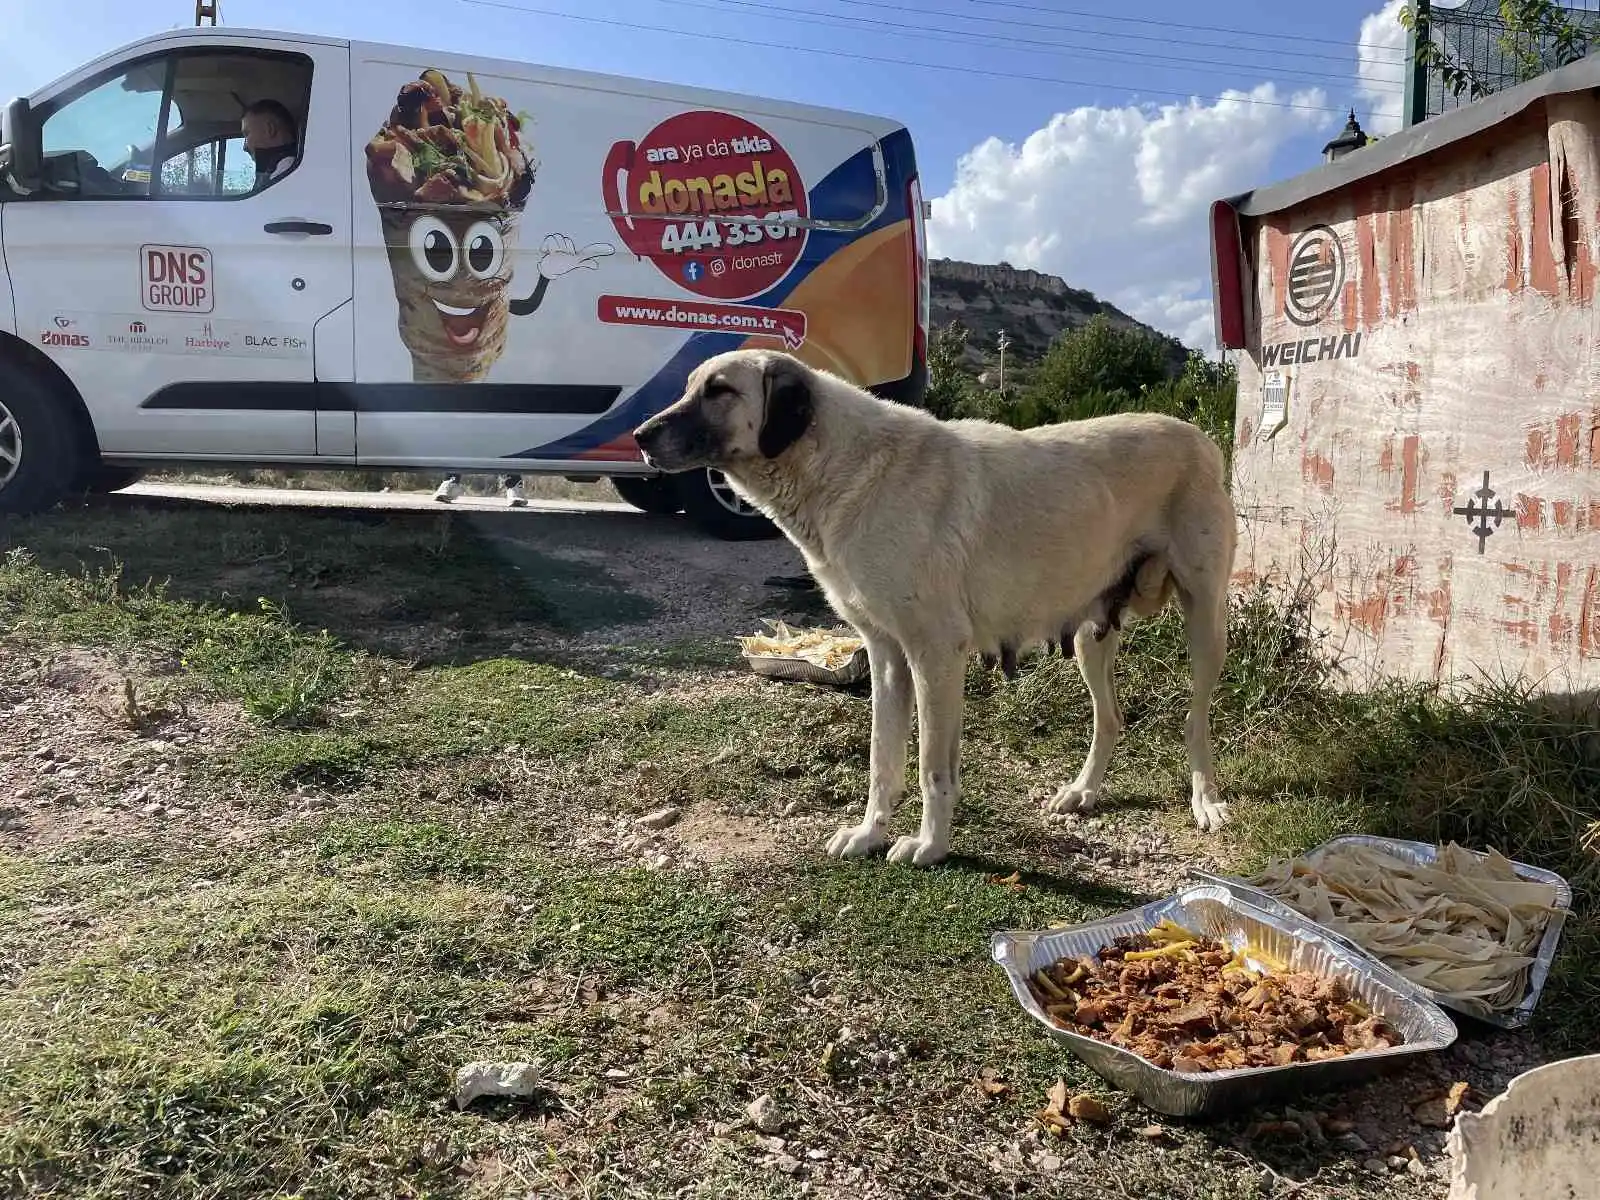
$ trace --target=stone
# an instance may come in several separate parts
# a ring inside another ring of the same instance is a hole
[[[657,831],[666,829],[677,823],[681,817],[681,809],[676,806],[667,806],[640,817],[634,822],[638,826],[648,830]]]
[[[746,1110],[746,1114],[755,1128],[761,1133],[770,1135],[778,1133],[787,1123],[786,1116],[771,1095],[763,1094],[751,1103]]]

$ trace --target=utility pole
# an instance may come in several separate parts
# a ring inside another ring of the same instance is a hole
[[[1002,398],[1006,395],[1005,376],[1005,361],[1006,351],[1012,343],[1003,329],[998,335],[999,365],[999,392]]]
[[[199,27],[207,23],[215,27],[219,20],[219,0],[196,0],[195,7],[195,25]]]

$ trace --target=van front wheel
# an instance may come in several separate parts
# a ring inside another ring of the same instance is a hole
[[[700,528],[722,540],[752,540],[776,538],[782,532],[767,518],[735,492],[722,472],[707,468],[693,470],[675,477],[684,512]]]
[[[66,402],[35,376],[24,370],[0,368],[0,513],[31,514],[48,510],[69,494],[82,469],[83,455]]]

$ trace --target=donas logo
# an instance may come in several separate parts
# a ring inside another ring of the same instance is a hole
[[[1345,278],[1345,256],[1343,246],[1337,234],[1325,224],[1307,228],[1291,246],[1284,296],[1284,314],[1292,323],[1303,326],[1315,325],[1328,314],[1339,299]]]
[[[43,332],[40,336],[41,345],[52,347],[77,348],[89,348],[92,344],[91,340],[87,335],[80,333],[74,333],[53,330]]]

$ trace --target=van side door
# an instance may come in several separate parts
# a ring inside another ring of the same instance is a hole
[[[353,356],[347,45],[332,42],[217,33],[201,42],[190,36],[143,45],[115,65],[90,68],[33,105],[42,130],[47,186],[5,205],[5,249],[20,335],[44,349],[74,382],[90,410],[103,453],[108,456],[259,461],[353,454],[353,415],[337,416],[319,445],[316,380],[324,361],[335,378],[348,378]],[[260,182],[240,128],[245,110],[261,101],[274,101],[288,111],[284,162]]]

